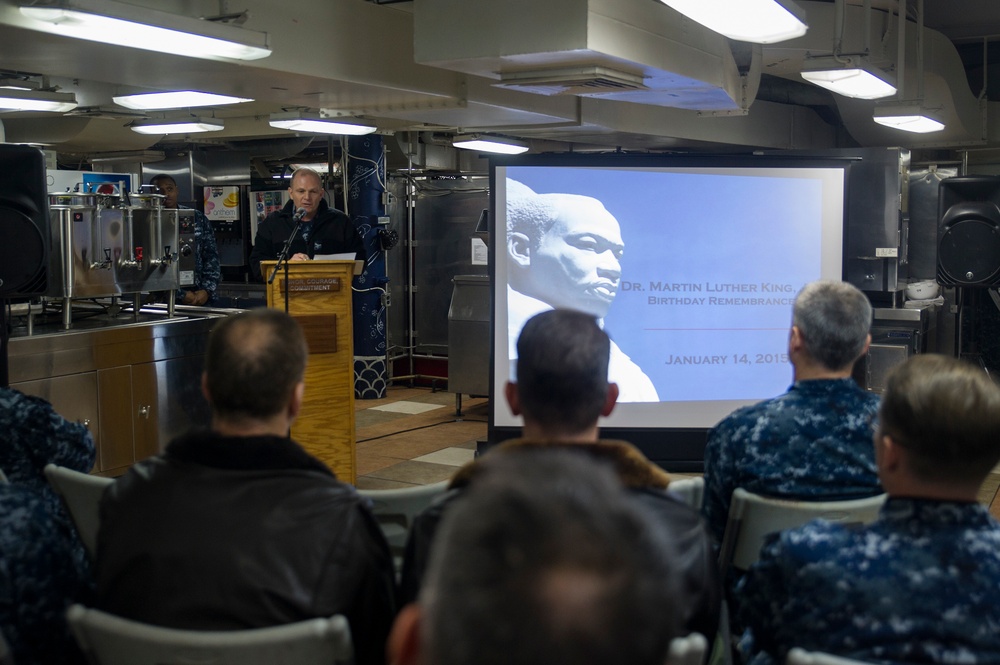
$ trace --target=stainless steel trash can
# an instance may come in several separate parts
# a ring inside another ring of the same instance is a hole
[[[453,293],[449,311],[448,334],[448,390],[456,394],[456,415],[461,415],[461,394],[480,396],[489,394],[489,380],[491,297],[489,277],[485,275],[456,275],[453,279]]]

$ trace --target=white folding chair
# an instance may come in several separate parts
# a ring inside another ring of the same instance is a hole
[[[787,653],[786,665],[869,665],[868,663],[851,659],[844,658],[821,652],[809,651],[799,648],[793,648]]]
[[[359,494],[372,502],[372,510],[390,547],[398,575],[400,569],[408,533],[415,516],[431,504],[434,499],[445,492],[449,481],[443,481],[433,484],[395,489],[373,490],[358,489]]]
[[[43,469],[48,482],[62,498],[84,546],[93,561],[96,554],[97,533],[99,526],[99,503],[104,490],[112,483],[113,479],[91,475],[53,464],[49,464]]]
[[[695,477],[679,478],[670,482],[667,488],[669,492],[677,496],[688,505],[697,510],[701,509],[704,491],[704,478],[700,476]]]
[[[800,526],[813,519],[820,518],[845,524],[865,524],[874,521],[886,498],[885,494],[858,499],[834,501],[803,501],[766,497],[737,488],[733,493],[727,522],[720,550],[719,565],[724,579],[730,567],[745,571],[758,559],[761,548],[768,534]]]
[[[673,639],[670,645],[667,660],[667,665],[704,665],[708,650],[708,640],[699,633],[692,633],[684,637]]]
[[[129,620],[76,604],[67,609],[67,619],[76,640],[89,661],[95,665],[158,665],[181,664],[216,665],[329,665],[352,662],[353,650],[347,619],[341,615],[325,618],[317,618],[279,626],[233,631],[198,631],[159,627]]]

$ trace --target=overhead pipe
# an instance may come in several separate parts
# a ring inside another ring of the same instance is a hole
[[[866,54],[870,54],[871,41],[870,37],[871,29],[871,10],[872,12],[871,0],[864,0],[863,4],[864,20],[864,49]]]
[[[917,87],[918,99],[923,103],[924,95],[924,28],[923,24],[924,14],[923,10],[924,4],[924,0],[917,0],[917,39],[916,43],[917,51]]]
[[[898,25],[897,46],[897,100],[902,101],[906,100],[905,93],[905,65],[906,24],[907,0],[899,0],[899,4],[897,10],[898,16],[897,27]]]

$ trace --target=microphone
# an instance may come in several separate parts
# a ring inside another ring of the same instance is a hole
[[[292,219],[292,221],[297,223],[301,221],[308,211],[305,208],[301,207],[294,212]]]

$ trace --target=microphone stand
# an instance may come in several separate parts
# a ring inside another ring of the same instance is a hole
[[[283,264],[284,272],[283,292],[285,313],[289,313],[289,281],[288,277],[289,267],[289,255],[291,244],[298,234],[301,226],[301,216],[296,220],[294,228],[278,256],[277,263],[274,270],[268,280],[268,285],[272,284],[278,272],[278,268]]]

